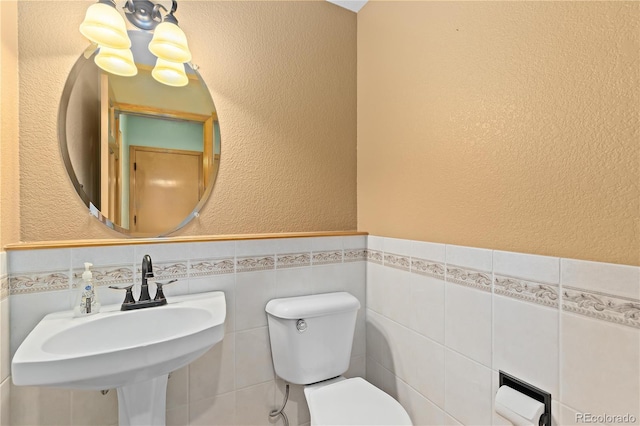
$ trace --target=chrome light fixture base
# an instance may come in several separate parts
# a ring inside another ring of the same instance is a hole
[[[138,28],[148,31],[154,30],[160,22],[154,19],[154,10],[155,4],[148,0],[128,0],[124,8],[125,14],[128,21]]]

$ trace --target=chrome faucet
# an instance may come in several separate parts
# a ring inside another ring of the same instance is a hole
[[[178,281],[175,279],[164,282],[156,282],[157,288],[156,295],[152,301],[148,289],[148,280],[154,277],[152,262],[151,258],[148,254],[143,257],[142,263],[141,290],[140,296],[138,301],[135,300],[132,290],[133,284],[124,287],[110,286],[109,288],[127,291],[126,292],[125,299],[121,306],[122,311],[146,308],[149,307],[160,306],[168,304],[163,292],[163,286]]]
[[[142,265],[142,278],[141,293],[138,302],[149,301],[150,297],[148,289],[148,278],[154,278],[154,276],[151,257],[147,254],[143,256]]]

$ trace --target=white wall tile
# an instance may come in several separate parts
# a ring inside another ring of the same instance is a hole
[[[276,275],[275,271],[261,271],[236,274],[236,309],[235,313],[236,317],[236,330],[244,330],[267,325],[267,318],[265,310],[267,302],[275,297],[276,285],[275,279]]]
[[[383,350],[383,354],[389,355],[382,357],[381,364],[390,371],[406,382],[413,373],[414,375],[412,358],[410,354],[413,346],[412,337],[415,334],[409,329],[391,320],[382,317],[383,337],[382,343],[383,347],[388,346],[388,351]]]
[[[562,350],[561,355],[561,387],[560,402],[583,412],[618,414],[630,413],[640,421],[640,366],[638,362],[640,358],[640,330],[562,312],[561,325]]]
[[[384,244],[385,238],[383,237],[368,235],[367,238],[367,248],[373,250],[380,251],[384,251]]]
[[[311,249],[314,252],[322,251],[339,250],[343,250],[343,237],[319,237],[315,238],[312,238],[311,241],[312,246]]]
[[[397,385],[398,400],[409,415],[414,425],[430,425],[439,426],[444,424],[444,413],[440,408],[416,391],[410,386],[400,380]]]
[[[457,284],[447,283],[445,289],[445,345],[481,363],[487,367],[491,367],[492,350],[491,346],[492,326],[492,297],[490,293],[478,290]]]
[[[134,262],[134,246],[126,246],[85,247],[71,249],[71,269],[84,269],[84,262],[92,263],[94,267],[114,265],[126,265],[133,266]],[[141,262],[142,258],[138,261]]]
[[[216,242],[205,242],[193,243],[189,245],[189,259],[203,259],[233,257],[235,256],[236,245],[236,241],[218,241]]]
[[[493,269],[495,274],[521,278],[532,281],[544,283],[555,284],[559,283],[560,277],[560,259],[555,257],[551,257],[518,253],[499,251],[493,251]]]
[[[484,271],[492,271],[492,251],[490,250],[468,247],[452,245],[446,245],[446,263],[448,264]]]
[[[384,238],[384,253],[391,253],[408,257],[411,256],[413,246],[413,242],[410,240],[391,238]]]
[[[352,357],[350,362],[349,369],[343,374],[347,378],[352,378],[357,377],[366,378],[366,356],[359,356],[355,357]]]
[[[0,251],[0,277],[7,275],[8,275],[7,253],[7,252],[4,251]]]
[[[189,425],[194,426],[226,426],[235,424],[236,412],[236,392],[232,392],[223,395],[219,395],[214,398],[198,401],[190,404],[189,409]]]
[[[274,372],[269,336],[267,327],[263,327],[247,331],[236,333],[236,345],[235,349],[236,357],[235,368],[236,374],[236,388],[239,389],[265,382],[274,380],[275,373]]]
[[[343,243],[343,249],[363,249],[367,247],[367,236],[348,236],[342,237]]]
[[[312,266],[312,273],[311,277],[312,283],[313,293],[316,294],[340,291],[347,291],[362,301],[365,296],[365,289],[364,282],[366,274],[366,267],[364,263],[360,262],[351,262],[338,264],[318,265]]]
[[[561,279],[562,285],[571,287],[607,293],[614,295],[633,298],[640,299],[640,268],[632,266],[593,262],[571,259],[561,259]]]
[[[382,314],[391,319],[399,323],[408,327],[412,322],[411,298],[412,292],[412,273],[405,271],[387,267],[383,273],[383,280],[381,283],[383,301],[382,306]]]
[[[558,310],[495,295],[494,298],[493,343],[493,371],[502,370],[550,393],[557,398],[559,394],[559,367],[558,362],[559,352],[558,341],[559,325],[559,317]]]
[[[229,333],[224,336],[223,340],[216,345],[201,357],[189,365],[189,396],[190,404],[205,399],[209,399],[221,394],[230,392],[235,390],[235,333]]]
[[[71,425],[78,426],[94,426],[118,424],[118,414],[117,393],[115,389],[111,389],[106,395],[102,395],[100,391],[82,390],[75,390],[70,392],[71,396]]]
[[[366,307],[378,313],[382,313],[383,307],[385,303],[384,286],[385,277],[384,273],[385,267],[381,265],[370,262],[366,262]]]
[[[269,425],[269,414],[271,410],[275,408],[275,381],[269,382],[243,389],[236,392],[236,408],[235,425]]]
[[[12,426],[56,425],[64,426],[71,425],[70,398],[71,391],[63,389],[17,386],[11,385],[11,408],[10,413]]]
[[[0,382],[4,381],[10,374],[10,359],[11,361],[10,352],[10,310],[9,298],[0,301]]]
[[[420,335],[414,332],[410,333],[411,340],[410,345],[410,350],[406,355],[409,360],[409,373],[406,381],[410,385],[422,395],[440,407],[444,409],[445,367],[445,349],[442,345]]]
[[[10,274],[30,272],[58,271],[69,270],[71,265],[71,249],[49,249],[47,250],[26,250],[10,251],[8,254],[8,270]]]
[[[289,388],[289,398],[285,408],[285,413],[288,418],[290,426],[298,425],[310,422],[310,414],[304,392],[304,386],[291,384]],[[276,382],[275,399],[275,404],[274,408],[281,408],[286,390],[285,383],[283,380],[278,379]]]
[[[12,379],[8,378],[1,382],[0,387],[0,426],[11,426],[11,419],[10,412],[11,402],[10,398],[11,384],[11,380]]]
[[[165,421],[167,426],[189,426],[189,406],[182,406],[166,411],[166,417]]]
[[[444,425],[449,426],[462,426],[462,423],[459,422],[454,418],[447,413],[445,412],[444,418],[445,417],[444,421]]]
[[[446,259],[446,245],[442,244],[418,241],[411,241],[411,256],[436,262],[445,263]]]
[[[167,383],[166,404],[166,409],[169,410],[188,405],[189,401],[189,366],[185,366],[171,373]]]
[[[284,238],[280,239],[275,239],[275,254],[301,253],[307,253],[311,252],[312,248],[312,244],[313,238]]]
[[[192,250],[192,245],[197,243],[169,243],[165,244],[152,244],[134,245],[133,261],[136,268],[141,268],[143,257],[148,254],[152,259],[152,263],[154,264],[167,261],[174,261],[189,260]]]
[[[275,298],[293,297],[313,294],[312,267],[301,267],[299,268],[276,269],[276,285]]]
[[[445,356],[446,371],[445,386],[445,411],[466,425],[490,425],[492,418],[492,379],[491,370],[451,350],[447,350]]]
[[[259,240],[242,240],[236,241],[236,257],[241,257],[261,255],[275,255],[276,251],[276,240],[272,239],[263,239]]]
[[[410,326],[415,331],[440,343],[444,343],[445,305],[445,281],[434,278],[417,274],[410,274],[409,282],[411,287],[410,306],[409,310],[411,315]]]

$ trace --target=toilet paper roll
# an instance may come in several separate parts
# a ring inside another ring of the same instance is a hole
[[[506,419],[512,422],[516,426],[538,426],[541,415],[544,413],[544,404],[507,386],[501,386],[498,391],[495,398],[495,411]]]

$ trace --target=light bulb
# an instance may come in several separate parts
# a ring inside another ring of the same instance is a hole
[[[189,62],[192,57],[188,47],[186,36],[176,23],[164,21],[158,25],[154,31],[154,35],[152,40],[149,45],[149,49],[153,54],[159,58],[169,61],[181,63]]]
[[[138,71],[133,59],[133,55],[130,49],[114,49],[100,45],[100,50],[93,61],[102,69],[113,74],[127,77],[136,75]]]
[[[184,64],[175,62],[167,61],[161,58],[158,58],[152,73],[153,78],[159,82],[169,86],[180,87],[188,85],[188,78],[185,72]]]
[[[125,49],[131,47],[131,42],[128,36],[125,23],[123,18],[116,9],[115,6],[103,3],[97,3],[90,6],[87,10],[85,18],[80,27],[80,32],[91,41],[101,46],[117,49]]]

